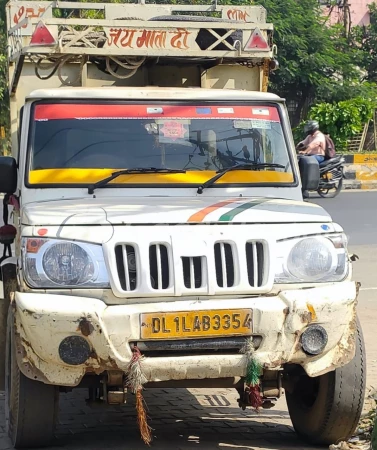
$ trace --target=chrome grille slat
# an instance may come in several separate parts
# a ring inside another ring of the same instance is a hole
[[[127,292],[131,292],[136,290],[137,286],[137,260],[136,251],[134,246],[130,244],[120,244],[115,247],[115,252],[117,268],[118,275],[119,281],[123,290]],[[133,256],[135,258],[133,263],[136,267],[131,268],[129,263],[129,259],[132,261]]]
[[[201,287],[203,282],[203,276],[202,272],[203,264],[202,257],[198,257],[182,257],[183,277],[184,286],[188,289],[193,289],[191,290],[197,289]]]
[[[221,288],[229,288],[234,286],[235,278],[235,267],[234,254],[232,246],[227,242],[217,242],[214,248],[214,252],[216,272],[217,285]]]
[[[169,265],[170,264],[168,250],[166,245],[159,243],[149,245],[149,269],[151,281],[152,288],[155,290],[166,290],[169,286],[170,282]]]
[[[195,288],[195,274],[194,259],[192,258],[189,259],[190,263],[190,289]]]
[[[257,287],[258,285],[258,263],[257,250],[257,246],[255,242],[252,243],[253,257],[253,263],[254,279],[254,283],[253,287]]]
[[[246,243],[246,252],[247,266],[248,278],[250,286],[254,288],[259,288],[264,285],[264,280],[266,268],[264,266],[265,261],[264,254],[265,251],[263,243],[258,241],[250,241]]]
[[[225,248],[224,243],[220,243],[220,248],[221,260],[222,270],[223,284],[224,286],[228,286],[227,271],[226,263]]]
[[[131,290],[130,283],[130,278],[128,260],[127,248],[124,244],[122,247],[123,260],[125,276],[126,290],[129,291]]]
[[[161,261],[161,257],[160,244],[158,244],[156,245],[157,267],[157,281],[158,289],[161,290],[162,288],[162,274]]]

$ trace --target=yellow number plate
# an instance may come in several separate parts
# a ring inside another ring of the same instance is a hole
[[[194,311],[186,312],[160,313],[149,313],[141,314],[141,339],[166,339],[189,338],[217,337],[222,336],[248,335],[252,334],[252,310],[248,309],[239,309],[235,310]]]

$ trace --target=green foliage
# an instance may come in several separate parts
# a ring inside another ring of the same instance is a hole
[[[271,90],[284,97],[297,103],[296,113],[292,124],[297,124],[306,108],[316,101],[321,100],[321,96],[326,95],[326,100],[332,100],[331,96],[342,90],[345,96],[338,100],[343,100],[353,96],[351,89],[346,88],[350,85],[360,84],[360,74],[354,63],[357,49],[350,47],[340,26],[329,26],[317,0],[255,0],[267,9],[268,18],[274,25],[274,40],[277,45],[280,69],[271,75]]]
[[[352,46],[357,49],[355,63],[359,65],[364,71],[363,78],[368,81],[377,82],[377,24],[376,20],[377,14],[377,3],[373,3],[368,6],[370,15],[372,19],[369,25],[359,26],[352,28]]]
[[[269,90],[297,104],[292,122],[293,126],[299,124],[313,103],[318,105],[311,111],[317,111],[326,121],[326,112],[319,112],[321,104],[339,104],[355,97],[367,98],[376,96],[377,70],[377,22],[372,22],[368,27],[354,27],[350,36],[346,38],[343,28],[339,25],[329,26],[328,18],[323,16],[323,12],[317,0],[218,0],[222,4],[244,5],[259,4],[266,8],[268,21],[274,24],[274,42],[277,46],[280,68],[271,74]],[[0,0],[0,122],[9,125],[8,99],[6,92],[6,59],[5,0]],[[147,3],[197,4],[210,4],[212,0],[146,0]],[[352,120],[347,128],[344,123],[337,142],[344,143],[344,136],[351,134],[360,126],[357,122]],[[80,13],[83,18],[102,18],[103,11],[88,10]],[[113,3],[135,3],[137,0],[106,0]],[[66,10],[61,16],[76,15],[78,11]],[[377,4],[369,5],[371,13],[377,15]],[[326,110],[329,117],[335,114],[329,105]],[[335,136],[335,125],[325,124],[332,129]],[[299,125],[295,131],[297,136],[301,130]],[[353,109],[347,106],[346,111],[357,110]],[[96,2],[102,0],[90,0]]]
[[[321,131],[329,133],[334,141],[335,145],[338,150],[346,150],[347,141],[354,136],[362,131],[366,122],[371,119],[373,115],[373,110],[377,107],[375,99],[358,97],[350,100],[333,103],[320,103],[311,108],[309,115],[310,119],[318,120]],[[304,121],[294,131],[296,142],[302,139],[303,135],[303,127]]]

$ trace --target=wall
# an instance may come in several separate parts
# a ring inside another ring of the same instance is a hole
[[[369,19],[368,4],[372,3],[375,0],[348,0],[350,8],[351,14],[351,20],[352,26],[359,25],[369,25]],[[333,9],[330,19],[330,23],[333,24],[337,23],[340,18],[341,23],[343,20],[343,9],[336,6]],[[324,7],[324,14],[328,15],[330,11],[328,7]]]

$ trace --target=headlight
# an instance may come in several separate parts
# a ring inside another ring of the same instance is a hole
[[[104,288],[109,287],[109,279],[103,255],[102,247],[99,245],[52,239],[28,238],[22,238],[23,269],[26,282],[29,286],[37,288],[76,287],[91,288]]]
[[[344,234],[325,235],[294,239],[290,239],[278,242],[277,247],[277,265],[275,273],[275,283],[325,282],[332,282],[344,280],[348,273],[347,242],[346,238]]]

